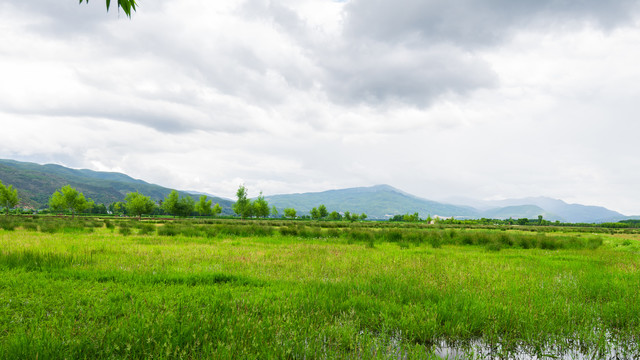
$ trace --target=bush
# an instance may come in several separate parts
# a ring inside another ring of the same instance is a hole
[[[128,226],[121,226],[118,228],[118,232],[122,235],[125,236],[129,236],[132,232],[131,228]]]
[[[301,226],[298,230],[298,236],[302,238],[322,238],[323,234],[321,228],[317,227],[310,227]]]
[[[470,233],[466,232],[462,232],[459,237],[460,239],[460,243],[463,245],[473,245],[474,243],[474,239],[472,235]]]
[[[502,247],[500,243],[498,242],[493,242],[486,244],[485,248],[489,251],[491,251],[495,252],[500,251]]]
[[[592,237],[588,239],[587,240],[587,248],[593,250],[597,249],[598,248],[603,245],[603,240],[601,237],[597,236],[598,237]]]
[[[0,228],[1,228],[8,231],[13,231],[16,227],[16,225],[14,221],[13,220],[4,218],[0,218]]]
[[[298,235],[298,231],[296,227],[292,226],[283,226],[285,227],[280,227],[279,230],[280,234],[284,236],[296,236]]]
[[[529,249],[535,247],[535,245],[530,236],[519,236],[517,240],[517,245],[523,249]]]
[[[502,245],[506,247],[512,247],[514,244],[514,242],[512,238],[509,234],[505,233],[500,233],[497,235],[498,241],[501,245]]]
[[[398,242],[402,241],[403,237],[403,232],[399,230],[389,230],[384,233],[386,241],[391,242]]]
[[[157,228],[157,232],[159,236],[176,236],[179,232],[179,231],[174,225],[170,224],[166,224]]]
[[[440,248],[442,245],[442,233],[440,232],[429,232],[427,238],[427,242],[434,248]]]
[[[342,234],[342,232],[338,229],[334,227],[335,228],[329,228],[327,232],[327,236],[333,238],[339,238]]]
[[[559,245],[556,239],[547,237],[545,236],[538,236],[537,243],[537,247],[541,249],[549,250],[553,250],[558,249]]]
[[[156,229],[154,225],[150,224],[140,224],[138,227],[138,234],[141,235],[148,235],[154,233],[155,233]]]
[[[255,236],[271,236],[273,233],[273,229],[271,226],[259,225],[252,224],[248,230],[248,234]]]
[[[218,228],[213,226],[208,226],[204,227],[204,235],[208,238],[213,238],[217,236],[218,236],[219,232]]]
[[[373,233],[371,231],[361,230],[353,230],[349,232],[349,238],[356,241],[362,241],[364,242],[373,241],[374,237]]]
[[[28,223],[23,223],[22,226],[25,230],[32,231],[37,231],[38,229],[38,227],[36,223],[30,222],[26,222]]]
[[[40,224],[40,231],[44,233],[49,233],[51,234],[59,232],[61,227],[60,226],[57,222],[49,221],[45,221],[41,223]]]

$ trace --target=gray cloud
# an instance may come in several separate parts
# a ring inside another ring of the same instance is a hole
[[[494,86],[498,80],[488,64],[472,54],[465,53],[456,48],[439,46],[423,49],[419,49],[376,43],[366,43],[355,47],[344,54],[340,54],[326,60],[327,77],[325,83],[327,91],[334,101],[345,103],[361,103],[378,104],[386,102],[404,103],[422,107],[428,106],[441,95],[450,93],[464,95],[476,89]]]
[[[319,71],[313,79],[307,69],[297,69],[306,72],[307,81],[289,81],[299,90],[308,90],[312,84],[318,85],[329,99],[343,106],[364,104],[374,106],[386,105],[391,103],[422,107],[427,107],[437,98],[444,94],[466,95],[476,89],[490,87],[496,84],[495,74],[488,64],[472,53],[458,47],[440,43],[429,44],[413,44],[403,39],[386,39],[358,36],[354,36],[352,29],[359,20],[368,21],[368,9],[362,12],[355,6],[347,6],[345,31],[337,35],[327,34],[302,18],[299,14],[279,3],[257,0],[249,0],[241,9],[240,14],[249,18],[270,23],[276,28],[288,34]],[[305,75],[290,68],[286,79],[304,79]],[[386,12],[384,3],[371,6],[381,13]]]
[[[563,26],[588,22],[607,29],[630,22],[639,9],[639,2],[635,0],[607,1],[595,0],[568,1],[548,0],[526,0],[522,1],[502,0],[480,1],[473,0],[447,1],[400,0],[391,2],[383,0],[350,0],[346,7],[345,32],[355,40],[365,38],[384,42],[429,44],[435,42],[445,42],[471,48],[496,44],[505,39],[514,30],[535,27]]]

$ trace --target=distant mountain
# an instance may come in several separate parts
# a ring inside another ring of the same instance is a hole
[[[575,223],[594,223],[623,220],[629,217],[618,212],[599,206],[588,206],[577,204],[569,204],[561,200],[544,197],[528,197],[530,198],[512,199],[491,202],[497,206],[513,206],[529,204],[538,206],[543,209],[560,217],[560,221]]]
[[[482,217],[490,219],[506,219],[510,218],[517,219],[522,218],[535,219],[540,215],[542,215],[544,219],[552,221],[561,220],[561,219],[558,215],[551,213],[536,205],[516,205],[512,206],[508,206],[490,209],[482,212]]]
[[[569,204],[561,200],[545,197],[528,197],[524,198],[486,201],[480,200],[460,198],[454,198],[448,199],[454,203],[462,203],[469,204],[478,209],[482,209],[485,217],[489,218],[491,214],[500,214],[503,216],[492,216],[496,218],[506,218],[511,217],[516,218],[516,216],[506,216],[513,207],[530,206],[534,206],[545,211],[539,214],[548,220],[558,220],[563,222],[578,223],[592,223],[613,222],[633,218],[600,206],[589,206],[577,204]],[[538,217],[536,216],[522,216],[532,218]]]
[[[428,215],[435,216],[448,217],[452,216],[469,218],[478,216],[478,211],[470,207],[450,205],[420,198],[409,194],[388,185],[378,185],[370,187],[362,187],[297,194],[264,196],[270,205],[274,205],[281,213],[284,208],[294,208],[300,213],[309,213],[312,208],[324,204],[329,211],[360,213],[366,213],[370,219],[385,219],[398,214],[413,213],[417,212],[425,219]]]
[[[163,199],[173,190],[171,189],[152,184],[136,179],[124,174],[112,172],[101,172],[83,169],[79,170],[52,164],[43,165],[32,163],[0,159],[0,180],[5,184],[11,184],[17,189],[21,200],[21,205],[36,208],[47,208],[49,198],[56,190],[68,184],[82,192],[87,198],[91,198],[94,202],[107,204],[123,200],[127,193],[138,191],[156,201]],[[231,201],[222,198],[212,197],[214,203],[219,203],[223,209],[223,213],[231,213]],[[197,195],[181,192],[181,195],[190,195],[197,199]]]
[[[423,218],[430,216],[465,218],[525,218],[534,219],[541,215],[547,220],[577,223],[589,223],[612,222],[639,217],[629,217],[603,207],[568,204],[564,201],[545,197],[534,197],[493,201],[462,199],[450,200],[458,205],[424,199],[407,193],[387,185],[378,185],[369,187],[362,187],[306,193],[264,196],[271,206],[275,206],[281,213],[284,208],[290,207],[296,209],[299,214],[308,214],[312,208],[324,204],[329,211],[366,213],[370,219],[386,219],[395,215],[417,212]],[[59,188],[68,184],[82,192],[97,203],[109,204],[116,201],[122,201],[127,193],[138,191],[157,201],[165,198],[173,189],[148,183],[121,173],[71,169],[58,165],[44,165],[0,159],[0,179],[3,183],[13,185],[18,191],[22,206],[41,208],[47,207],[49,197]],[[223,207],[223,214],[233,214],[231,200],[205,194]],[[203,193],[194,191],[183,191],[180,195],[188,195],[196,199]]]

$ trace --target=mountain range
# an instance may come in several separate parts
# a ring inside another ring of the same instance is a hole
[[[603,207],[568,204],[564,201],[545,197],[534,197],[493,201],[487,201],[468,199],[453,199],[445,203],[421,198],[407,193],[388,185],[377,185],[369,187],[364,187],[295,194],[288,194],[265,196],[270,205],[276,207],[281,214],[284,208],[293,208],[301,215],[308,214],[312,208],[324,204],[329,211],[360,213],[366,213],[369,219],[387,219],[395,215],[419,213],[422,218],[429,216],[465,218],[495,218],[500,219],[515,218],[525,218],[534,219],[541,215],[547,220],[577,223],[592,223],[616,221],[640,217],[629,217]],[[157,201],[165,198],[173,189],[149,183],[120,173],[73,169],[58,165],[49,164],[45,165],[0,159],[0,180],[5,184],[12,184],[18,191],[22,207],[43,208],[47,206],[49,197],[59,188],[68,184],[82,192],[97,203],[109,204],[116,201],[122,201],[127,193],[138,191]],[[206,194],[223,208],[223,214],[232,214],[232,200]],[[203,193],[192,191],[180,191],[182,196],[191,196],[196,199]]]
[[[7,185],[11,185],[18,190],[20,201],[20,206],[37,209],[46,207],[50,197],[55,191],[68,184],[75,188],[96,203],[110,204],[110,203],[123,200],[127,193],[138,191],[156,201],[164,199],[172,190],[168,188],[146,182],[121,173],[109,172],[102,172],[84,169],[79,170],[53,164],[42,165],[33,163],[0,159],[0,181]],[[223,210],[223,214],[232,214],[231,206],[232,202],[226,199],[211,196],[213,203],[219,203]],[[184,191],[180,191],[180,196],[191,196],[197,200],[199,194]]]

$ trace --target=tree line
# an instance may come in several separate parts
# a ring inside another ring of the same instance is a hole
[[[181,196],[176,190],[172,190],[165,198],[157,203],[149,197],[137,192],[131,192],[126,195],[124,200],[111,203],[107,207],[103,204],[95,204],[92,200],[85,197],[83,193],[69,185],[65,185],[53,193],[49,199],[49,212],[59,213],[64,212],[70,213],[74,218],[76,214],[84,213],[124,215],[141,217],[145,215],[169,215],[181,217],[188,217],[196,214],[202,216],[219,216],[222,212],[222,208],[219,203],[214,204],[206,195],[202,195],[197,202],[190,196]],[[232,209],[236,215],[244,219],[256,217],[261,218],[280,216],[278,210],[275,206],[269,206],[262,193],[254,200],[248,199],[248,190],[244,185],[240,185],[237,191],[237,201],[233,204]],[[309,215],[298,216],[297,211],[293,208],[283,208],[283,217],[291,219],[305,219],[338,221],[342,220],[351,221],[364,220],[368,217],[365,213],[359,214],[348,212],[340,213],[336,211],[329,212],[323,203],[311,210]],[[10,210],[16,207],[19,202],[18,191],[11,185],[5,186],[0,180],[0,206],[8,214]]]
[[[233,207],[234,212],[242,218],[260,217],[265,218],[269,216],[278,217],[279,213],[275,206],[270,208],[268,203],[264,198],[261,192],[255,200],[251,201],[248,197],[248,190],[244,185],[240,185],[236,193],[237,200]],[[297,212],[294,208],[283,208],[283,214],[285,218],[294,219],[299,218],[303,219],[324,220],[331,220],[335,221],[344,220],[350,221],[365,220],[368,216],[364,213],[359,215],[355,213],[345,212],[344,215],[336,211],[329,213],[325,205],[322,204],[317,207],[312,208],[309,216],[304,216],[298,217]]]

